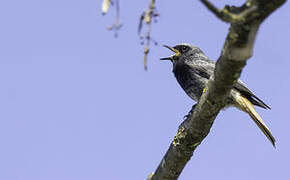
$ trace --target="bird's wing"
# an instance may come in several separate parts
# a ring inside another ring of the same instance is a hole
[[[251,103],[257,106],[261,107],[265,109],[272,109],[267,105],[260,99],[254,94],[252,93],[250,89],[248,89],[244,83],[240,80],[238,80],[238,82],[234,85],[234,89],[240,92],[241,94],[242,95],[248,99]]]
[[[239,92],[245,97],[253,104],[257,106],[261,107],[265,109],[272,109],[260,99],[253,93],[252,93],[250,89],[248,89],[244,83],[240,80],[238,80],[238,81],[234,86],[233,88]],[[198,63],[190,64],[191,68],[194,69],[195,73],[197,73],[202,77],[209,79],[210,77],[214,72],[215,67],[215,63],[212,61],[199,61]]]
[[[210,77],[214,72],[215,67],[215,63],[210,61],[199,61],[197,62],[197,61],[191,64],[189,64],[191,70],[192,70],[200,76],[204,78],[209,79]]]

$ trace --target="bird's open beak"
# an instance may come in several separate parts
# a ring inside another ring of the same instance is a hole
[[[180,54],[180,52],[178,50],[166,45],[162,45],[175,53],[176,54],[169,57],[163,58],[159,59],[161,60],[172,60],[174,56],[179,56]]]

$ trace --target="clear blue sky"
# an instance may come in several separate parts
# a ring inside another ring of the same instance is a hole
[[[113,22],[113,10],[106,17],[101,16],[101,0],[47,0],[43,1],[31,0],[1,1],[0,12],[0,146],[0,180],[92,180],[103,179],[110,180],[145,179],[149,173],[155,170],[175,134],[183,116],[187,114],[194,102],[181,90],[172,73],[172,65],[168,62],[161,62],[158,58],[170,55],[169,51],[160,46],[152,46],[149,58],[149,69],[146,73],[143,69],[143,50],[137,35],[137,26],[140,13],[148,6],[149,0],[135,1],[121,1],[121,18],[124,25],[117,39],[105,29]],[[289,57],[290,6],[286,5],[270,16],[261,27],[255,44],[254,53],[243,72],[241,79],[262,99],[271,106],[272,110],[257,109],[272,131],[277,140],[277,148],[273,149],[271,145],[246,114],[234,109],[227,109],[219,114],[209,135],[199,147],[181,175],[180,179],[223,179],[252,180],[263,179],[268,180],[289,178],[290,145],[289,140],[289,113],[290,103],[289,90],[290,86],[289,75],[290,62]],[[161,15],[157,24],[153,25],[152,36],[162,44],[174,45],[183,42],[188,42],[199,46],[210,58],[215,59],[219,56],[229,26],[217,19],[197,1],[185,0],[179,2],[173,1],[157,1],[158,10]],[[217,2],[220,8],[226,0]]]

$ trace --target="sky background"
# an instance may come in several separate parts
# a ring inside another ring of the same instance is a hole
[[[5,180],[129,180],[146,179],[147,175],[155,170],[170,144],[183,118],[194,103],[179,86],[172,73],[172,66],[170,62],[159,61],[160,57],[168,56],[172,53],[161,46],[152,46],[148,64],[149,68],[147,72],[143,70],[143,50],[137,32],[138,19],[142,11],[148,7],[150,0],[128,1],[121,1],[121,20],[123,25],[118,38],[114,38],[114,33],[106,30],[114,21],[114,11],[110,11],[105,17],[101,15],[101,0],[42,0],[11,0],[0,2],[0,179]],[[277,149],[273,148],[269,142],[246,114],[232,108],[220,112],[209,134],[198,148],[180,176],[180,180],[197,179],[217,179],[256,180],[289,179],[290,146],[289,135],[290,86],[289,73],[290,64],[289,49],[290,8],[287,2],[283,7],[270,16],[262,25],[256,40],[253,57],[248,61],[241,78],[253,92],[271,106],[272,110],[257,109],[277,139]],[[198,45],[213,61],[219,57],[229,26],[215,18],[199,1],[184,0],[182,1],[157,1],[157,6],[160,16],[152,28],[152,37],[161,44],[173,45],[184,42]],[[217,6],[222,7],[227,1],[218,1]],[[238,4],[242,1],[234,0],[232,4]]]

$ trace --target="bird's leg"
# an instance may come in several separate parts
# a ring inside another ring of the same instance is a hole
[[[187,115],[186,115],[182,118],[185,119],[189,117],[193,112],[197,104],[194,104],[192,107],[192,108]]]

